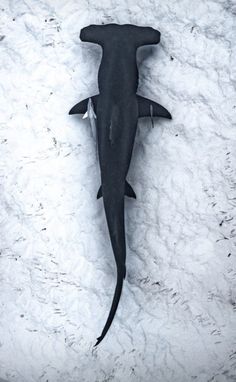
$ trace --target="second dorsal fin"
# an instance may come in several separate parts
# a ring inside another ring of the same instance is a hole
[[[131,185],[126,181],[125,184],[125,195],[129,197],[135,198],[136,200],[136,195]],[[101,198],[102,196],[102,186],[100,186],[100,187],[97,194],[97,199]]]

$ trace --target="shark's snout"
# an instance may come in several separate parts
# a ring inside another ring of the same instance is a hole
[[[152,38],[151,38],[154,44],[158,44],[160,42],[161,34],[159,31],[151,27],[150,28],[150,36],[152,36]]]
[[[87,27],[85,27],[81,29],[80,33],[80,37],[81,41],[85,41],[85,39]]]

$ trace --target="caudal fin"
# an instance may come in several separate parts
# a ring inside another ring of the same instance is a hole
[[[126,273],[126,269],[124,265],[120,270],[118,266],[117,273],[117,282],[115,291],[113,299],[111,308],[105,325],[101,335],[97,339],[97,341],[94,347],[98,345],[103,339],[108,331],[110,327],[116,312],[119,302],[122,290],[123,282],[123,278],[124,280]]]

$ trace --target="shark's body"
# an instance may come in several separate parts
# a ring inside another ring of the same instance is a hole
[[[137,197],[126,179],[130,164],[137,126],[138,117],[151,116],[159,116],[171,119],[171,115],[166,109],[154,102],[140,96],[136,95],[138,84],[138,72],[136,60],[136,51],[139,46],[160,43],[160,32],[149,27],[141,27],[129,25],[106,24],[108,25],[91,25],[82,29],[80,36],[81,40],[96,43],[102,46],[103,53],[98,75],[99,94],[91,97],[96,116],[96,121],[99,159],[101,174],[101,185],[97,197],[103,196],[104,207],[112,246],[117,267],[117,283],[111,309],[103,331],[95,346],[104,338],[111,324],[118,305],[126,272],[126,252],[124,220],[124,196]],[[87,109],[88,99],[82,101],[71,109],[70,114],[85,113]]]

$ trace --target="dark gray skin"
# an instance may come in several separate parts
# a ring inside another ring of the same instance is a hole
[[[137,127],[138,118],[146,116],[158,116],[171,119],[170,113],[160,105],[136,94],[138,83],[138,72],[136,60],[136,54],[137,48],[143,45],[158,44],[160,40],[160,32],[150,27],[141,27],[127,24],[123,25],[109,24],[105,25],[91,25],[82,29],[80,36],[82,41],[96,43],[102,46],[103,53],[98,75],[99,95],[91,96],[97,119],[97,128],[98,150],[101,175],[101,185],[97,197],[103,196],[104,208],[110,236],[111,243],[115,258],[117,269],[117,283],[111,309],[101,336],[97,338],[96,347],[105,336],[113,320],[119,301],[126,272],[126,253],[124,211],[124,199],[125,195],[136,198],[134,191],[126,180],[130,164]],[[87,108],[88,99],[82,101],[71,109],[70,114],[85,113]]]

